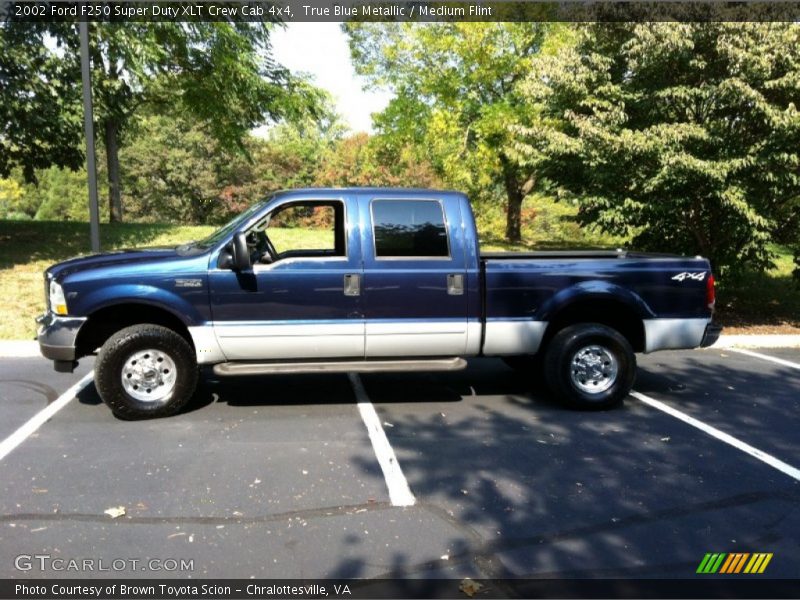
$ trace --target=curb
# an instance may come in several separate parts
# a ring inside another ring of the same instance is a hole
[[[38,341],[33,340],[0,340],[0,357],[9,358],[20,358],[41,357]]]
[[[723,335],[709,348],[795,348],[800,347],[800,335],[791,335],[787,334],[779,335],[746,335]]]

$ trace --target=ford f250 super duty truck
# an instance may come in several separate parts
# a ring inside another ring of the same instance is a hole
[[[464,194],[448,191],[397,189],[306,189],[280,192],[255,205],[205,239],[175,248],[112,252],[71,259],[45,270],[47,313],[38,319],[41,352],[61,371],[71,372],[81,357],[97,353],[94,382],[101,397],[117,415],[126,418],[165,416],[180,410],[193,395],[200,365],[210,365],[217,376],[289,373],[463,369],[466,357],[498,356],[531,374],[539,372],[555,395],[577,408],[605,408],[620,402],[632,387],[636,366],[634,353],[711,345],[720,332],[711,322],[715,297],[713,277],[707,259],[613,251],[480,253],[471,206]]]

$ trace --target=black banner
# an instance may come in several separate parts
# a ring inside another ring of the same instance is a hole
[[[249,0],[216,0],[188,2],[183,0],[132,0],[110,1],[38,0],[0,0],[0,20],[22,22],[87,21],[120,22],[182,22],[205,21],[256,22],[334,22],[353,21],[472,22],[525,22],[558,21],[562,22],[703,21],[777,21],[792,22],[800,20],[800,0],[738,2],[702,1],[695,2],[677,1],[637,2],[593,1],[482,0],[425,1],[419,0],[283,0],[271,1]]]
[[[410,598],[681,598],[800,598],[800,580],[710,576],[693,579],[589,579],[567,580],[548,579],[460,580],[435,579],[331,580],[152,580],[123,579],[0,580],[0,599],[49,599],[76,600],[104,598],[114,600],[197,599],[222,600],[235,599],[350,598],[359,599],[366,598],[385,599]]]

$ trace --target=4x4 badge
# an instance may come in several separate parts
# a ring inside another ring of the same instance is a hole
[[[687,272],[683,272],[676,275],[671,278],[672,280],[683,281],[686,279],[691,279],[699,281],[704,281],[706,274],[706,272],[697,272],[693,273]]]

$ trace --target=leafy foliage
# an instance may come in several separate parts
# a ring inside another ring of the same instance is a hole
[[[387,144],[397,148],[414,147],[426,157],[449,186],[468,191],[472,197],[505,202],[508,211],[506,235],[510,240],[520,240],[520,214],[523,198],[535,185],[534,173],[524,164],[511,161],[509,155],[513,139],[508,126],[526,123],[529,115],[517,86],[530,71],[533,59],[540,51],[552,26],[541,23],[349,23],[343,26],[349,35],[351,52],[356,68],[372,85],[390,87],[397,96],[376,120],[378,130]]]
[[[594,24],[582,27],[578,41],[570,50],[537,59],[525,90],[530,110],[540,118],[533,126],[514,128],[520,134],[517,161],[538,170],[580,201],[582,222],[595,224],[616,235],[632,236],[634,244],[643,248],[707,255],[724,274],[750,266],[763,270],[771,264],[770,240],[797,242],[800,237],[800,121],[796,107],[800,97],[800,26],[783,23],[641,23],[637,24]]]
[[[410,146],[401,147],[387,146],[382,143],[382,139],[359,133],[340,139],[326,154],[314,179],[316,185],[331,187],[354,186],[382,186],[434,188],[441,187],[441,180],[428,161],[418,155],[415,148]]]
[[[31,182],[35,177],[35,170],[48,167],[52,165],[76,169],[84,163],[81,149],[82,131],[82,108],[80,102],[80,72],[78,63],[65,61],[43,43],[49,27],[51,32],[65,32],[69,28],[61,24],[34,24],[2,23],[0,27],[0,176],[7,177],[15,166],[20,168],[25,178]]]
[[[223,146],[246,153],[245,138],[250,129],[266,122],[314,113],[321,98],[319,91],[270,60],[269,34],[272,23],[187,22],[137,23],[92,23],[90,41],[95,117],[106,146],[110,214],[113,220],[121,220],[119,148],[130,128],[135,114],[144,106],[156,107],[174,116],[188,115],[205,125],[207,133]],[[32,181],[36,169],[53,165],[77,169],[82,161],[79,35],[76,24],[41,24],[3,23],[0,27],[0,118],[4,128],[0,143],[5,146],[0,154],[0,175],[7,176],[14,164],[23,167],[26,178]]]

